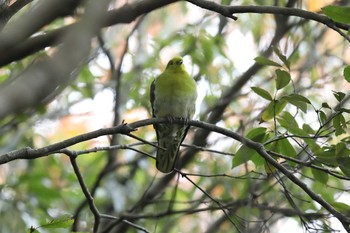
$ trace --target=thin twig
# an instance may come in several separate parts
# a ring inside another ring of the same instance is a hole
[[[136,229],[141,230],[142,232],[151,233],[148,230],[143,227],[140,226],[136,224],[125,219],[121,219],[118,217],[113,216],[104,214],[101,214],[100,217],[102,218],[114,220],[120,220],[125,223],[131,226]]]
[[[70,160],[75,173],[77,177],[79,183],[87,201],[91,211],[93,213],[95,221],[94,220],[94,225],[93,232],[96,233],[98,230],[99,225],[100,221],[100,214],[96,206],[95,206],[93,198],[90,193],[85,183],[78,166],[76,162],[76,156],[72,155],[69,155]]]
[[[230,222],[231,222],[238,232],[241,232],[237,225],[236,224],[230,217],[228,213],[226,211],[224,207],[220,202],[215,199],[208,193],[193,181],[185,174],[187,173],[182,173],[180,170],[176,169],[174,170],[179,173],[181,176],[187,180],[203,193],[206,196],[219,206],[221,210],[222,210],[224,214]]]

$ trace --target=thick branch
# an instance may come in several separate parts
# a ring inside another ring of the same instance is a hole
[[[295,8],[280,7],[272,6],[226,6],[203,0],[186,0],[199,7],[213,11],[223,15],[227,17],[235,19],[233,14],[248,13],[255,13],[264,14],[264,13],[285,15],[286,16],[294,16],[318,22],[326,25],[332,29],[335,30],[344,37],[349,40],[349,37],[343,33],[338,29],[349,30],[350,26],[345,24],[335,22],[323,15]],[[28,39],[22,42],[10,50],[6,52],[6,56],[0,54],[0,66],[6,65],[13,61],[19,60],[29,55],[37,52],[47,47],[57,45],[59,36],[65,31],[76,24],[71,25],[67,26]],[[138,17],[142,15],[177,1],[179,0],[160,0],[156,1],[150,0],[144,0],[146,1],[136,2],[131,4],[127,4],[118,9],[109,11],[106,15],[107,17],[104,26],[106,27],[121,23],[130,23]]]
[[[11,18],[14,15],[25,6],[34,0],[18,0],[9,6],[3,9],[1,9],[0,14],[0,31],[1,31],[3,27]]]
[[[58,1],[54,0],[43,0],[33,9],[6,26],[0,35],[0,54],[7,53],[8,49],[9,49],[22,42],[34,33],[44,26],[52,22],[53,20],[62,15],[67,15],[67,13],[71,13],[75,8],[78,5],[79,1],[63,0]]]
[[[96,138],[101,136],[110,135],[114,134],[119,133],[123,134],[124,133],[133,131],[134,130],[127,125],[123,124],[112,128],[101,129],[91,132],[74,137],[65,140],[48,146],[37,149],[33,149],[28,147],[18,150],[6,153],[7,154],[0,155],[0,164],[4,164],[14,160],[21,159],[34,159],[46,156],[52,154],[61,149],[63,149],[76,144]]]
[[[0,120],[11,114],[20,112],[31,107],[35,107],[39,104],[48,100],[58,91],[62,89],[73,80],[82,63],[85,61],[90,51],[91,43],[91,38],[97,35],[105,19],[105,14],[107,7],[103,8],[104,4],[97,4],[92,8],[88,1],[85,13],[79,23],[68,31],[61,40],[62,44],[57,50],[55,54],[51,57],[45,57],[41,59],[25,69],[21,74],[10,83],[2,86],[0,93]]]
[[[188,120],[188,125],[197,127],[209,131],[219,133],[238,141],[256,151],[268,162],[287,177],[295,184],[299,187],[315,201],[327,210],[342,223],[344,228],[348,231],[350,231],[350,218],[345,216],[339,212],[331,205],[319,195],[314,192],[304,183],[294,175],[294,174],[281,164],[276,161],[273,157],[269,155],[267,151],[261,143],[258,143],[248,139],[230,130],[200,121]],[[63,141],[37,150],[31,149],[32,153],[22,153],[22,156],[13,157],[12,155],[19,152],[12,152],[0,156],[0,164],[22,158],[31,159],[41,157],[53,153],[57,150],[73,145],[77,143],[101,136],[116,133],[127,134],[136,129],[148,125],[158,123],[169,123],[167,119],[158,119],[155,118],[151,119],[143,120],[128,124],[122,124],[116,127],[103,129],[98,130]],[[172,123],[181,124],[185,124],[184,120],[180,119],[174,119]]]
[[[326,16],[316,13],[296,8],[285,7],[271,6],[257,6],[253,5],[247,6],[241,5],[243,6],[232,6],[222,5],[212,2],[205,0],[185,0],[195,5],[205,9],[211,10],[224,15],[228,12],[232,15],[235,14],[246,13],[269,14],[276,14],[288,16],[295,16],[306,19],[315,21],[323,24],[328,26],[330,25],[334,25],[339,28],[348,31],[350,28],[350,26],[346,24],[335,22]]]
[[[70,30],[74,30],[79,23],[80,22],[65,26],[58,29],[47,32],[43,34],[32,37],[22,41],[12,48],[11,49],[7,49],[6,53],[0,53],[0,67],[10,63],[14,61],[19,60],[27,56],[35,53],[47,47],[54,46],[60,43],[59,38],[63,36],[66,32]],[[145,0],[143,1],[138,1],[131,4],[127,4],[115,10],[111,10],[104,14],[105,18],[103,22],[101,27],[106,27],[111,26],[117,24],[125,23],[129,23],[133,21],[140,16],[148,13],[172,3],[179,0]],[[7,33],[6,38],[10,38],[19,30],[16,27],[16,31],[11,34]]]

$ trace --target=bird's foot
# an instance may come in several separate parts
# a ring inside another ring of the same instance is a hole
[[[188,125],[189,119],[188,117],[182,117],[179,119],[183,120],[183,122],[184,126]]]
[[[167,115],[167,119],[171,125],[172,123],[173,125],[174,119],[174,117],[169,115],[168,117]]]

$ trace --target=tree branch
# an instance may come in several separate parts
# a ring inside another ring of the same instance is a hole
[[[0,120],[11,114],[20,112],[31,107],[36,107],[39,103],[44,103],[54,96],[60,90],[61,90],[75,78],[77,71],[84,62],[90,51],[91,43],[91,38],[97,35],[105,19],[105,14],[107,8],[103,8],[104,4],[96,4],[96,6],[91,7],[88,0],[85,13],[80,21],[61,38],[62,45],[57,50],[51,57],[45,57],[36,62],[28,67],[16,78],[9,84],[1,86],[0,97]],[[8,53],[0,53],[1,55]]]
[[[13,3],[9,6],[5,8],[0,10],[0,32],[2,29],[11,18],[14,15],[20,10],[28,4],[34,0],[17,0],[17,1]]]
[[[210,10],[221,14],[225,16],[228,14],[232,16],[234,14],[246,13],[271,14],[275,14],[287,16],[295,16],[309,20],[312,20],[323,24],[329,27],[334,30],[333,26],[346,31],[350,29],[350,25],[345,24],[341,23],[335,22],[326,16],[316,13],[296,8],[285,7],[271,6],[232,6],[222,5],[212,2],[205,0],[185,0],[191,3],[202,8]]]
[[[71,154],[66,154],[69,156],[70,160],[71,163],[78,180],[78,181],[83,192],[87,201],[91,211],[93,213],[95,221],[94,220],[94,225],[93,232],[96,233],[98,230],[99,225],[100,221],[100,214],[96,206],[95,206],[93,198],[88,189],[81,174],[80,170],[76,162],[76,156]]]
[[[6,53],[10,49],[18,44],[20,44],[31,35],[39,30],[39,29],[48,24],[58,17],[72,12],[78,5],[81,1],[62,0],[58,1],[54,0],[45,0],[38,3],[32,10],[27,12],[23,16],[19,17],[14,21],[9,23],[0,34],[0,54]]]
[[[343,227],[348,231],[350,231],[350,218],[344,215],[338,211],[319,195],[314,192],[303,182],[284,166],[274,159],[267,151],[261,143],[258,143],[248,139],[230,130],[200,121],[189,120],[187,124],[191,126],[197,127],[207,131],[219,133],[242,143],[243,144],[256,151],[271,165],[286,176],[291,181],[299,187],[315,201],[327,210],[342,223]],[[161,119],[153,118],[135,122],[128,124],[122,124],[116,127],[97,130],[86,134],[80,135],[52,145],[50,146],[35,150],[36,149],[25,150],[27,153],[16,151],[5,154],[0,156],[0,164],[21,158],[32,159],[48,155],[60,149],[97,137],[115,133],[128,134],[137,128],[156,123],[171,123],[166,119]],[[178,124],[183,124],[186,122],[182,119],[173,119],[173,123]],[[166,180],[162,181],[166,183]],[[169,175],[168,177],[173,177]]]
[[[21,159],[34,159],[50,155],[61,149],[63,149],[76,144],[96,138],[101,136],[110,135],[118,133],[122,134],[126,132],[130,132],[134,130],[124,123],[115,127],[111,128],[100,129],[95,131],[80,135],[48,146],[37,149],[33,149],[28,147],[18,150],[6,153],[7,154],[0,155],[0,165],[14,160]]]
[[[23,40],[16,44],[11,49],[7,48],[6,53],[0,53],[0,67],[10,63],[14,61],[19,60],[27,56],[35,53],[45,48],[57,45],[62,42],[59,40],[67,31],[74,30],[79,23],[79,20],[78,22],[47,32],[43,32],[39,35]],[[130,4],[126,4],[118,9],[108,11],[104,15],[104,20],[101,26],[101,28],[123,23],[129,23],[133,21],[140,16],[148,13],[172,3],[180,0],[159,0],[155,1],[151,0],[146,0],[142,1],[138,1]],[[6,38],[10,38],[15,36],[15,33],[18,33],[18,27],[16,31],[6,34]],[[90,37],[85,39],[91,39],[91,35]]]
[[[338,29],[346,30],[346,31],[350,29],[349,25],[336,22],[333,21],[327,17],[316,13],[294,8],[271,6],[227,6],[203,0],[186,0],[189,2],[199,7],[216,12],[230,18],[235,19],[233,14],[248,13],[257,13],[261,14],[265,13],[274,14],[278,14],[288,16],[295,16],[309,20],[312,20],[323,24],[336,31],[349,41],[350,39],[347,35]],[[0,54],[0,66],[6,65],[13,61],[19,60],[29,55],[37,52],[47,47],[53,46],[59,44],[58,38],[67,30],[75,25],[74,24],[51,31],[47,32],[42,35],[35,36],[24,41],[23,41],[11,49],[6,51],[6,56]],[[160,0],[156,1],[146,0],[145,1],[137,2],[130,4],[126,4],[118,9],[109,11],[106,15],[106,20],[103,27],[106,27],[122,23],[130,23],[138,17],[154,10],[175,2],[180,0]]]

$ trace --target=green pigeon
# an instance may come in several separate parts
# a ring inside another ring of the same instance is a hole
[[[192,77],[187,72],[183,63],[183,57],[176,56],[169,61],[163,73],[162,73],[152,82],[150,90],[150,98],[152,109],[152,116],[158,118],[169,118],[167,119],[182,118],[186,120],[192,119],[195,112],[195,104],[197,96],[197,88],[196,83]],[[156,160],[156,166],[159,171],[166,173],[173,171],[178,154],[179,148],[185,137],[189,128],[189,125],[167,124],[154,124],[154,128],[156,132],[158,144]]]

